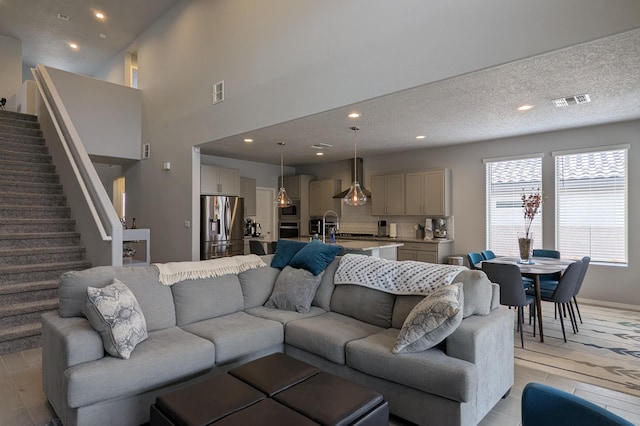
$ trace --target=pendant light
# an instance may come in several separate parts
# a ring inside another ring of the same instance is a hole
[[[356,126],[350,127],[354,132],[354,177],[353,182],[348,193],[343,199],[346,204],[352,206],[356,206],[365,205],[367,201],[367,197],[362,190],[357,180],[357,175],[356,171],[357,165],[357,133],[360,129]]]
[[[283,151],[285,142],[280,142],[277,144],[281,146],[281,183],[279,191],[273,203],[276,207],[282,208],[290,206],[292,202],[286,191],[284,187],[284,174],[283,155]]]

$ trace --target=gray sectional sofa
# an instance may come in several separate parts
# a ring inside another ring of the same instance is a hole
[[[499,296],[496,284],[492,288],[491,312],[487,315],[468,315],[443,343],[422,352],[393,354],[391,350],[406,317],[423,296],[398,296],[355,285],[334,285],[333,278],[340,261],[339,256],[325,270],[309,311],[305,313],[265,307],[280,271],[269,266],[214,278],[181,281],[171,286],[161,285],[156,267],[100,267],[64,274],[60,281],[60,310],[43,316],[43,385],[45,394],[64,425],[138,425],[149,421],[149,408],[157,396],[209,375],[219,374],[247,361],[274,352],[282,352],[380,392],[388,399],[391,413],[417,424],[476,425],[513,386],[513,311],[497,308]],[[128,360],[106,355],[102,339],[83,314],[88,286],[103,287],[111,283],[115,277],[131,289],[145,317],[148,338],[137,345]],[[465,308],[476,284],[488,281],[483,272],[464,270],[454,281],[464,282]],[[272,256],[263,256],[268,266]]]

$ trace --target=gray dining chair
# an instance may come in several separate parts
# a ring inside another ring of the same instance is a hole
[[[556,287],[553,291],[547,290],[541,288],[541,300],[555,303],[556,312],[561,312],[565,309],[570,319],[574,333],[579,332],[574,310],[571,302],[582,271],[583,263],[580,259],[570,264],[561,277]],[[566,344],[566,334],[564,324],[563,315],[559,315],[564,341]],[[526,292],[531,296],[532,289]]]
[[[250,253],[253,254],[260,255],[264,255],[266,254],[263,243],[260,241],[255,240],[251,240],[249,241],[250,249]]]
[[[500,304],[511,307],[515,305],[517,312],[518,331],[520,331],[521,345],[524,349],[523,328],[524,319],[523,310],[524,306],[529,306],[531,314],[529,318],[533,317],[534,321],[533,333],[535,337],[535,320],[536,316],[535,309],[535,297],[526,294],[522,282],[521,272],[517,265],[497,263],[484,262],[482,268],[491,282],[496,283],[500,286]]]
[[[577,284],[572,298],[572,302],[578,315],[578,318],[581,324],[583,323],[580,312],[578,303],[576,297],[580,290],[588,269],[590,262],[590,257],[585,255],[582,259],[582,268],[580,272],[580,276]],[[558,281],[541,281],[541,291],[551,292],[555,290],[558,284]],[[566,311],[563,312],[566,318]],[[557,315],[557,309],[556,312]]]

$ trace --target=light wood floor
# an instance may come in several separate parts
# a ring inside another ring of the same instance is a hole
[[[42,390],[41,369],[41,349],[33,349],[0,357],[0,426],[46,426],[55,415],[46,400]],[[480,424],[480,426],[520,426],[520,403],[522,390],[528,382],[537,382],[547,384],[575,394],[590,401],[602,406],[636,424],[640,424],[640,398],[561,377],[520,364],[516,360],[515,369],[515,384],[509,396],[499,402]],[[406,425],[401,421],[392,419],[390,425]]]

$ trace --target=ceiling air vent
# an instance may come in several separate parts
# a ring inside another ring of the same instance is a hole
[[[213,85],[213,104],[216,104],[223,101],[224,99],[224,80]]]
[[[334,145],[323,143],[319,143],[309,146],[314,149],[321,150],[326,148],[330,148]]]
[[[551,102],[558,108],[567,107],[565,106],[587,103],[591,102],[589,94],[579,94],[574,96],[552,99]]]
[[[57,18],[65,21],[69,21],[70,19],[71,18],[67,15],[60,13],[58,13],[57,16]]]

